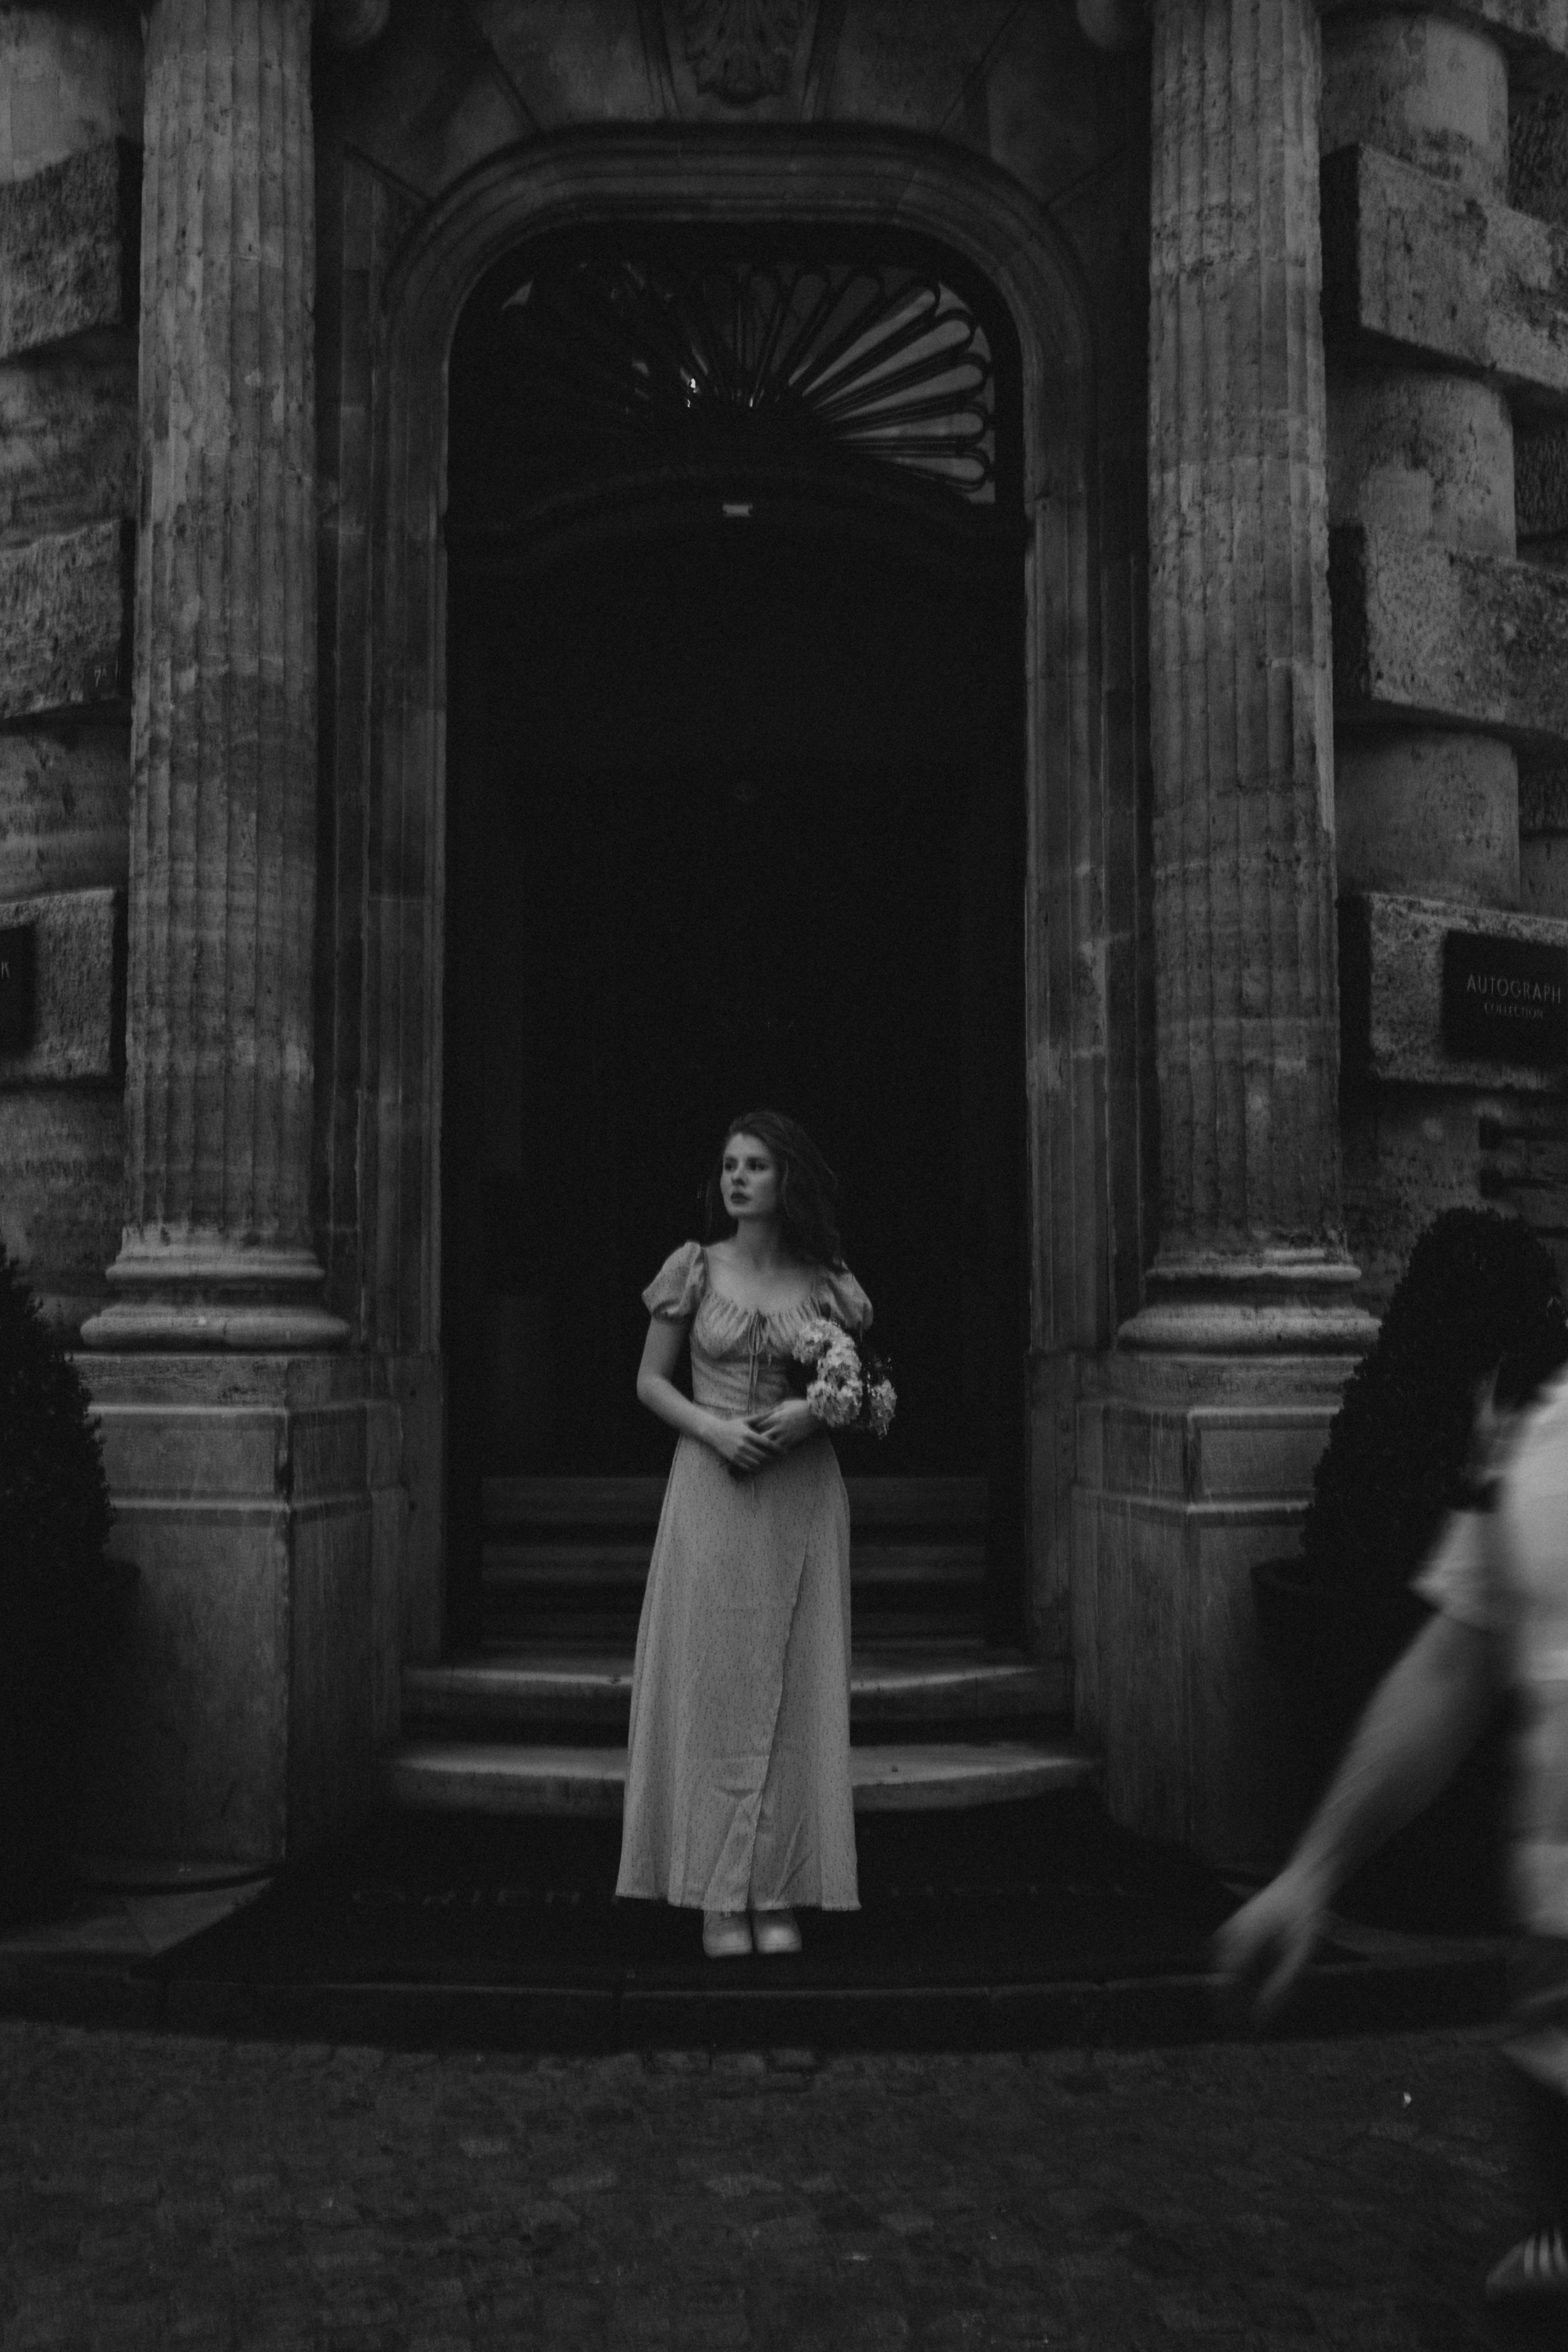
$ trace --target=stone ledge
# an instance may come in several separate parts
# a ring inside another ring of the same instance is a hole
[[[138,273],[141,151],[124,141],[113,140],[0,188],[0,361],[91,332],[136,331],[139,313]]]
[[[387,1361],[364,1355],[313,1353],[289,1357],[270,1352],[242,1355],[203,1350],[142,1356],[85,1349],[72,1357],[96,1410],[150,1414],[251,1405],[296,1412],[386,1395]],[[419,1365],[428,1359],[391,1359],[396,1365]]]
[[[38,540],[20,549],[0,551],[0,636],[7,654],[0,675],[0,721],[38,717],[120,702],[129,690],[133,601],[132,524],[116,520]]]
[[[1374,151],[1357,146],[1325,158],[1321,173],[1326,328],[1331,344],[1352,344],[1362,338],[1486,375],[1511,391],[1554,403],[1568,401],[1568,229],[1451,187],[1430,173]]]
[[[43,1084],[120,1084],[123,1076],[124,900],[114,888],[98,887],[0,903],[0,928],[29,923],[35,931],[35,1042],[24,1052],[0,1053],[0,1091]]]
[[[1341,723],[1387,718],[1486,730],[1523,745],[1568,743],[1568,576],[1531,563],[1351,526],[1331,532],[1330,570],[1336,720]]]
[[[1444,1046],[1441,1013],[1443,939],[1451,930],[1568,947],[1568,920],[1457,906],[1377,892],[1342,898],[1340,910],[1342,1018],[1346,1076],[1365,1079],[1498,1093],[1562,1096],[1565,1076],[1553,1069],[1457,1056]]]
[[[1292,1502],[1309,1490],[1335,1408],[1330,1402],[1292,1407],[1201,1406],[1163,1411],[1110,1398],[1082,1402],[1078,1408],[1078,1483],[1132,1500],[1258,1506]]]
[[[149,1508],[184,1517],[205,1512],[301,1510],[363,1498],[367,1489],[366,1404],[353,1398],[302,1406],[216,1403],[210,1406],[94,1403],[105,1465],[117,1509]]]
[[[1426,0],[1426,12],[1475,31],[1490,35],[1509,57],[1511,77],[1525,86],[1545,86],[1568,81],[1568,0]],[[1368,0],[1321,0],[1321,11],[1324,17],[1368,12]]]

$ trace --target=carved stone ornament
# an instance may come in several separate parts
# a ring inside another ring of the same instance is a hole
[[[785,88],[805,16],[805,0],[679,0],[685,55],[699,89],[737,106],[750,105],[764,95],[777,96]]]

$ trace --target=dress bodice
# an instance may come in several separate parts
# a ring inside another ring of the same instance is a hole
[[[794,1344],[807,1321],[827,1317],[856,1336],[869,1327],[873,1311],[868,1298],[847,1269],[820,1268],[800,1299],[775,1312],[748,1309],[712,1286],[702,1245],[693,1241],[672,1254],[642,1297],[651,1314],[660,1318],[689,1325],[693,1402],[707,1410],[737,1413],[762,1412],[783,1401],[790,1391]]]

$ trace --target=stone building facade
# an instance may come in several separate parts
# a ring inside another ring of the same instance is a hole
[[[31,1017],[0,1046],[0,1234],[79,1350],[140,1601],[96,1761],[92,1842],[105,1851],[270,1862],[319,1843],[364,1811],[398,1726],[400,1675],[458,1642],[455,1454],[485,1381],[463,1349],[453,1106],[486,989],[461,961],[489,846],[458,848],[474,730],[473,636],[456,635],[468,341],[488,287],[525,306],[553,254],[630,256],[645,270],[863,270],[936,287],[934,318],[991,319],[985,551],[998,708],[996,823],[1019,846],[974,926],[1021,929],[991,1002],[1018,1104],[1018,1639],[1099,1753],[1118,1818],[1240,1865],[1277,1846],[1248,1568],[1290,1544],[1336,1398],[1415,1233],[1448,1202],[1501,1200],[1563,1238],[1561,1065],[1457,1047],[1442,1010],[1452,940],[1568,948],[1568,0],[38,0],[0,26],[0,930],[30,940]],[[792,490],[748,457],[722,514]],[[932,646],[963,633],[957,593],[943,590]],[[515,685],[548,731],[551,673]],[[929,514],[962,469],[938,456]],[[601,540],[630,508],[598,499]]]

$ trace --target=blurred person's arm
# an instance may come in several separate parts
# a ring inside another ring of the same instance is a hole
[[[1214,1941],[1214,1962],[1227,1986],[1258,2022],[1274,2016],[1305,1967],[1336,1891],[1378,1848],[1417,1815],[1445,1785],[1485,1727],[1498,1692],[1494,1636],[1487,1629],[1440,1612],[1426,1625],[1377,1687],[1322,1801],[1280,1874],[1226,1922]]]

